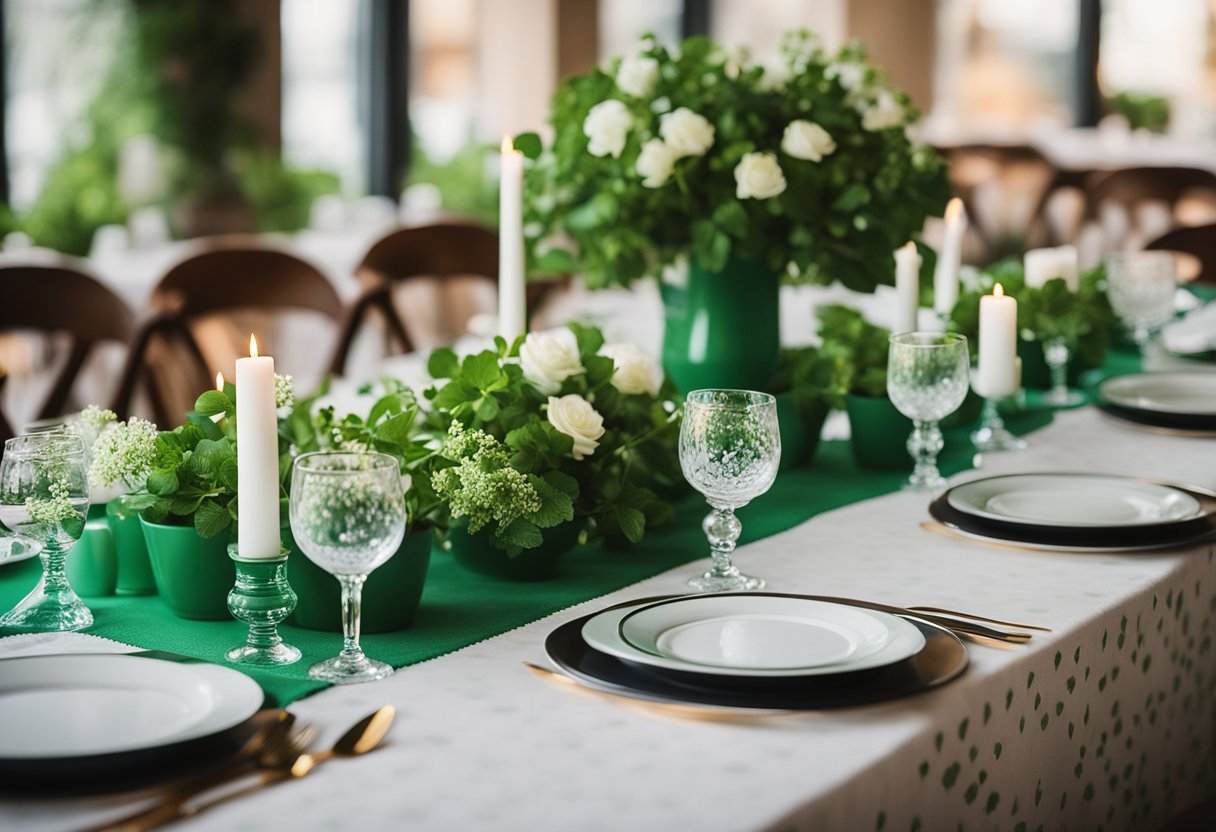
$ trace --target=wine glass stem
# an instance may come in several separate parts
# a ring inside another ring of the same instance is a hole
[[[1065,338],[1052,338],[1044,343],[1044,356],[1050,370],[1052,387],[1052,393],[1058,396],[1066,396],[1068,391],[1067,374],[1068,366],[1070,359],[1070,349]]]
[[[738,571],[732,560],[732,555],[737,545],[737,541],[741,533],[741,523],[735,515],[733,508],[715,508],[703,521],[703,528],[711,548],[712,560],[711,574],[715,577],[730,577],[736,575]]]
[[[58,542],[52,541],[45,544],[40,554],[43,567],[43,575],[42,580],[44,592],[49,595],[56,595],[70,590],[65,570],[65,566],[68,550],[64,549]]]
[[[338,575],[342,592],[342,611],[344,638],[344,646],[338,658],[350,662],[363,661],[364,655],[359,644],[361,612],[361,595],[362,587],[366,579],[366,575]]]
[[[914,429],[907,442],[907,448],[915,463],[912,481],[922,483],[935,481],[939,476],[937,465],[937,456],[945,444],[937,421],[923,421],[915,420]]]
[[[981,427],[994,432],[1004,429],[1004,424],[999,414],[997,402],[996,398],[985,398],[981,416]]]

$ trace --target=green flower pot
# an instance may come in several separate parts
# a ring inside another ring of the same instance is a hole
[[[663,365],[681,391],[710,388],[760,389],[776,371],[780,360],[779,321],[779,276],[760,263],[732,258],[720,273],[708,273],[694,263],[690,263],[685,286],[662,282],[661,290],[665,311]]]
[[[87,520],[81,537],[69,552],[65,564],[65,569],[69,583],[79,595],[87,597],[99,597],[115,595],[118,567],[114,540],[104,518]]]
[[[776,395],[777,410],[781,445],[781,456],[779,467],[782,471],[805,466],[810,464],[818,447],[824,423],[829,412],[826,407],[817,408],[814,414],[803,414],[794,406],[792,393]]]
[[[911,420],[901,414],[887,397],[869,397],[849,394],[846,398],[846,407],[850,421],[851,435],[851,446],[854,459],[860,467],[875,470],[911,470],[913,461],[907,451],[906,442],[913,428]]]
[[[976,426],[979,422],[983,405],[983,398],[969,388],[962,404],[958,409],[941,420],[940,425],[941,429]]]
[[[1017,345],[1017,354],[1022,360],[1022,386],[1027,389],[1046,390],[1051,387],[1050,371],[1045,360],[1042,341],[1026,341],[1019,338]],[[1070,387],[1079,387],[1079,380],[1084,371],[1091,368],[1082,360],[1078,352],[1074,351],[1069,364],[1067,377]]]
[[[115,595],[147,595],[156,593],[156,585],[149,558],[147,546],[139,518],[135,513],[124,517],[118,516],[118,506],[115,500],[106,505],[106,521],[112,535],[117,559],[117,579]]]
[[[512,581],[536,581],[551,579],[558,573],[560,558],[577,544],[578,530],[574,523],[567,523],[555,528],[541,530],[545,542],[538,548],[526,550],[514,557],[490,544],[489,535],[483,532],[473,535],[468,533],[464,523],[454,526],[447,532],[447,546],[455,562],[466,570],[480,575]]]
[[[192,526],[170,526],[150,523],[141,517],[140,521],[147,546],[152,571],[157,589],[166,606],[178,617],[197,620],[226,620],[230,618],[226,597],[235,584],[235,568],[227,552],[229,536],[221,533],[210,539],[202,538]]]
[[[395,554],[369,576],[363,588],[361,607],[361,630],[366,633],[390,632],[405,629],[412,623],[421,598],[430,562],[433,534],[430,527],[416,527],[408,533]],[[342,633],[341,592],[337,579],[316,565],[296,546],[289,530],[284,530],[284,544],[293,550],[287,564],[288,579],[298,598],[298,603],[289,623],[308,629]]]

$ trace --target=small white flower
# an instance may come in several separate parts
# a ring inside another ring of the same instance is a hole
[[[642,146],[636,165],[637,172],[644,177],[642,185],[649,188],[657,188],[662,186],[670,179],[676,158],[676,154],[669,145],[660,139],[651,139]]]
[[[611,156],[618,159],[624,148],[633,120],[625,104],[619,100],[611,99],[592,106],[584,122],[583,132],[590,139],[588,149],[591,154],[598,157]]]
[[[533,332],[528,334],[520,348],[520,363],[524,377],[543,393],[550,394],[556,393],[567,378],[584,371],[576,344],[554,334]]]
[[[876,100],[862,110],[862,127],[869,131],[876,131],[900,126],[904,123],[905,115],[903,107],[890,92],[885,90],[878,93]]]
[[[556,430],[571,437],[574,441],[572,455],[575,460],[580,460],[594,453],[604,432],[602,415],[589,403],[577,394],[570,394],[559,398],[551,396],[548,400],[547,418]]]
[[[294,384],[292,375],[281,375],[276,373],[274,377],[275,403],[276,410],[289,409],[294,406],[295,401]]]
[[[781,146],[782,151],[795,158],[818,162],[835,151],[837,145],[830,134],[821,126],[808,120],[794,120],[784,130]]]
[[[786,180],[774,153],[765,152],[752,152],[744,155],[733,171],[736,182],[736,196],[740,199],[752,198],[765,199],[780,195],[786,188]]]
[[[713,145],[715,138],[715,128],[706,118],[686,108],[682,107],[661,117],[659,131],[662,138],[674,152],[677,158],[688,156],[701,156]]]
[[[783,55],[770,55],[756,63],[763,69],[763,73],[759,80],[758,85],[761,90],[772,91],[778,91],[784,89],[792,75],[792,71],[788,61]]]
[[[834,63],[828,66],[825,71],[825,77],[829,79],[835,79],[846,91],[850,91],[863,82],[865,75],[865,67],[858,63],[848,62],[846,63]]]
[[[616,85],[623,91],[632,96],[641,98],[649,96],[659,76],[659,64],[655,59],[643,56],[627,56],[622,58],[616,74]]]
[[[611,382],[620,392],[631,395],[644,393],[654,397],[658,396],[663,380],[663,371],[656,361],[648,354],[628,342],[603,346],[599,353],[614,360],[615,371]]]

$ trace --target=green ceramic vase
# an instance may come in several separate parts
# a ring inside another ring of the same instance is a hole
[[[786,470],[807,466],[812,462],[818,447],[824,423],[829,412],[826,407],[817,408],[814,413],[802,413],[794,406],[792,394],[777,394],[776,399],[779,429],[781,441],[781,457],[778,470]]]
[[[577,544],[578,532],[574,523],[566,523],[555,528],[541,530],[545,541],[539,548],[522,551],[516,558],[491,545],[488,535],[483,532],[473,535],[468,534],[466,526],[462,523],[452,527],[447,534],[447,543],[451,556],[457,564],[466,570],[480,575],[512,581],[535,581],[551,579],[558,574],[560,558]]]
[[[407,535],[398,550],[389,560],[373,571],[364,584],[361,603],[361,630],[366,633],[381,633],[405,629],[412,623],[421,598],[430,562],[433,534],[431,527],[414,527]],[[284,530],[284,544],[292,549],[287,565],[288,579],[298,598],[296,609],[288,622],[309,629],[342,633],[341,590],[337,579],[316,565],[296,546],[289,530]]]
[[[99,597],[115,595],[118,567],[114,540],[104,518],[99,519],[89,518],[80,538],[69,552],[65,564],[65,569],[70,586],[80,595],[86,597]]]
[[[1022,386],[1027,389],[1046,390],[1051,387],[1050,370],[1045,360],[1042,342],[1036,341],[1026,341],[1019,338],[1017,345],[1017,354],[1022,360]],[[1081,374],[1088,368],[1078,352],[1074,351],[1069,364],[1067,377],[1070,387],[1078,387]]]
[[[777,369],[780,361],[779,304],[779,276],[759,262],[732,259],[720,273],[710,273],[691,262],[684,285],[665,282],[661,285],[665,314],[663,365],[682,392],[705,388],[762,389]]]
[[[202,538],[192,526],[170,526],[150,523],[141,517],[140,521],[147,546],[152,571],[157,589],[166,606],[178,617],[197,620],[226,620],[231,618],[227,604],[227,597],[235,582],[235,568],[227,553],[228,534],[220,534],[210,539]]]
[[[850,442],[854,459],[860,467],[875,470],[911,470],[913,463],[905,445],[913,428],[912,421],[899,412],[887,397],[869,397],[849,394],[846,398],[846,407],[850,422],[851,438]]]
[[[113,541],[117,558],[117,578],[115,595],[146,595],[156,593],[156,585],[149,558],[147,545],[138,515],[132,513],[125,517],[119,517],[117,501],[112,501],[106,505],[105,516]]]

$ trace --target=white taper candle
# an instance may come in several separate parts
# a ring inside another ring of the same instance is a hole
[[[238,550],[240,557],[250,559],[276,558],[281,552],[279,506],[279,466],[274,364],[272,356],[258,356],[256,340],[250,336],[250,357],[236,360],[236,403],[238,470]]]
[[[498,332],[509,344],[526,332],[526,300],[525,267],[522,214],[523,170],[523,154],[514,148],[510,137],[504,137],[501,150],[499,234],[499,274],[498,285],[499,313]]]
[[[920,282],[919,275],[922,259],[913,242],[909,242],[895,251],[894,256],[896,264],[895,281],[895,312],[892,329],[894,333],[908,332],[917,330],[917,322],[919,303]]]
[[[962,239],[967,227],[967,220],[961,200],[956,197],[950,200],[945,211],[945,231],[934,274],[934,310],[941,315],[950,315],[958,297]]]
[[[978,366],[975,388],[977,393],[986,398],[1004,398],[1012,395],[1018,390],[1017,354],[1017,303],[1015,298],[1004,295],[1003,288],[998,282],[994,288],[992,294],[981,297],[979,311],[979,345]]]

